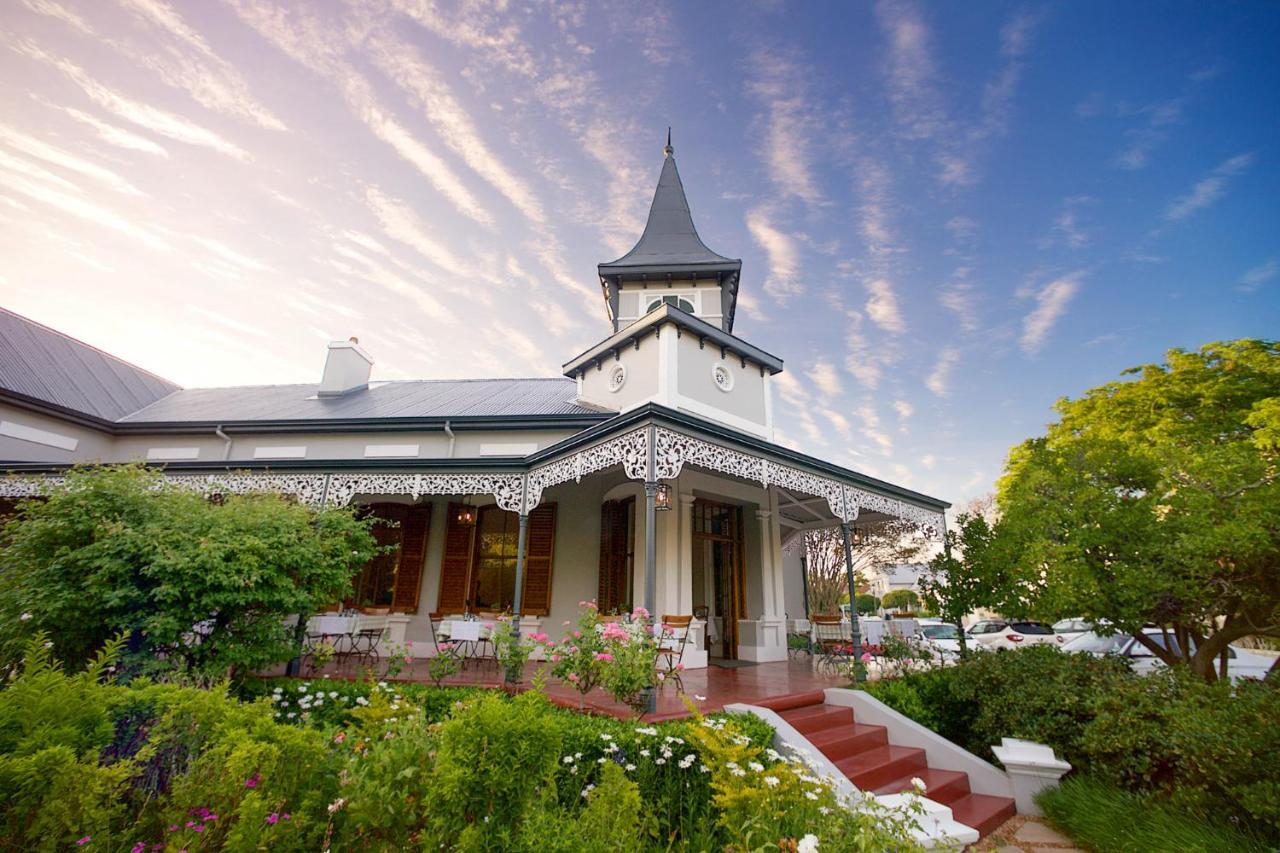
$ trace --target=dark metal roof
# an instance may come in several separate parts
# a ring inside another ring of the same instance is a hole
[[[34,402],[104,420],[115,420],[179,390],[178,385],[60,332],[0,307],[0,391]]]
[[[660,177],[651,206],[645,229],[639,241],[631,251],[615,261],[598,265],[599,275],[604,276],[637,273],[660,273],[686,271],[719,271],[732,272],[740,269],[742,261],[725,257],[710,250],[698,236],[669,142]]]
[[[202,422],[213,423],[355,420],[375,419],[532,417],[562,415],[601,415],[598,411],[575,404],[576,382],[558,378],[509,379],[373,381],[368,388],[333,397],[317,397],[318,385],[313,384],[194,389],[183,389],[120,419],[121,424]]]

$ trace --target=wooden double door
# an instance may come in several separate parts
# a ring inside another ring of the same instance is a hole
[[[708,654],[712,657],[732,660],[738,657],[739,634],[738,620],[746,618],[744,539],[742,507],[699,498],[694,503],[692,532],[694,597],[695,611],[706,608],[709,623],[717,629],[709,632]]]

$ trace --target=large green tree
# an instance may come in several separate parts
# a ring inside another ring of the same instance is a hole
[[[37,631],[47,632],[59,657],[77,663],[87,660],[115,634],[128,638],[126,663],[138,671],[173,670],[210,676],[244,673],[293,656],[292,634],[285,621],[290,614],[308,614],[348,593],[353,574],[378,551],[368,523],[346,509],[315,510],[271,494],[232,496],[216,501],[171,485],[160,472],[132,465],[74,469],[44,500],[25,501],[0,534],[0,642],[10,655]]]
[[[1171,350],[1163,363],[1133,368],[1126,379],[1095,388],[1076,400],[1063,399],[1055,406],[1060,417],[1044,435],[1012,449],[997,495],[1002,517],[988,559],[1018,570],[1016,581],[1001,592],[1043,616],[1080,616],[1136,635],[1156,655],[1168,664],[1183,663],[1210,681],[1223,671],[1227,644],[1247,636],[1280,637],[1280,344],[1255,339],[1208,344],[1197,351]],[[1146,623],[1158,624],[1175,643],[1158,643],[1140,631]]]

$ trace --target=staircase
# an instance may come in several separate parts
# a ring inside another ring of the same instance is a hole
[[[953,820],[977,830],[981,838],[985,837],[1016,812],[1013,798],[972,793],[967,773],[927,766],[925,749],[890,745],[885,726],[858,724],[851,708],[826,705],[821,690],[758,703],[775,711],[825,756],[860,790],[882,795],[912,791],[912,780],[919,777],[925,784],[927,798],[950,808]]]

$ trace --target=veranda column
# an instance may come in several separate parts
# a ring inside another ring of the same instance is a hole
[[[652,617],[655,609],[656,589],[656,500],[658,484],[656,474],[656,437],[654,429],[652,425],[648,428],[646,476],[644,487],[645,495],[645,558],[644,607]],[[652,712],[656,707],[656,694],[652,687],[647,692],[646,710]]]
[[[847,521],[842,521],[841,526],[850,602],[851,642],[854,655],[860,657],[862,646],[860,628],[856,611],[856,584],[852,553],[850,525]],[[859,667],[853,667],[853,681],[861,680],[861,675]]]
[[[679,537],[680,547],[681,584],[678,614],[692,614],[694,606],[693,555],[694,546],[693,531],[693,513],[696,496],[691,492],[681,492],[680,497],[680,533]],[[683,662],[686,669],[706,668],[708,660],[707,643],[707,624],[705,620],[694,619],[689,628],[690,636],[684,654]]]
[[[528,521],[528,513],[521,513],[518,518],[518,530],[517,553],[515,572],[515,584],[513,606],[513,626],[516,638],[519,639],[522,614],[522,591]]]

